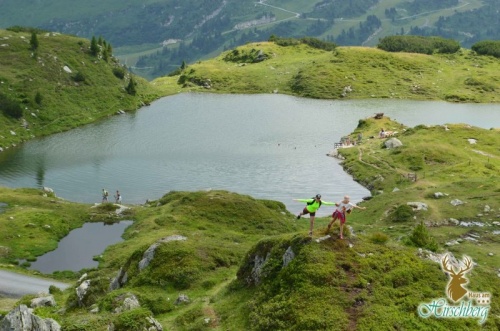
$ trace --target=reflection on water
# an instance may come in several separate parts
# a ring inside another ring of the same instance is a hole
[[[80,228],[73,230],[65,237],[60,241],[56,250],[49,252],[38,258],[36,262],[31,263],[30,269],[39,271],[43,273],[49,274],[55,271],[61,271],[65,270],[76,271],[86,268],[98,267],[98,261],[93,261],[93,257],[102,254],[107,246],[123,241],[121,237],[125,229],[134,222],[130,221],[120,221],[122,222],[112,224],[98,223],[86,223]]]
[[[353,131],[360,119],[381,112],[407,125],[429,124],[464,123],[487,128],[500,126],[500,105],[452,104],[441,102],[422,102],[395,100],[358,100],[348,101],[312,100],[280,95],[221,95],[188,93],[164,98],[137,112],[114,117],[105,121],[27,143],[20,147],[0,154],[0,185],[12,187],[52,187],[58,196],[74,201],[91,203],[100,201],[102,187],[111,192],[121,190],[124,203],[142,203],[147,199],[157,199],[170,190],[192,190],[223,189],[262,198],[283,201],[294,214],[302,208],[302,204],[293,202],[291,198],[308,198],[320,192],[326,200],[338,201],[345,194],[350,194],[355,202],[370,193],[345,173],[337,160],[326,156],[340,137]],[[332,211],[322,207],[323,215]]]

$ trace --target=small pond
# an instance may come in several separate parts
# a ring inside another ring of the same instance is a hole
[[[86,223],[80,228],[75,229],[60,241],[56,250],[47,253],[37,259],[37,261],[31,263],[29,269],[39,271],[46,274],[49,274],[55,271],[62,271],[67,270],[74,271],[78,271],[85,268],[93,268],[98,266],[98,262],[93,260],[94,257],[103,253],[106,248],[110,245],[123,241],[122,236],[125,229],[133,223],[130,219],[113,224],[97,223]]]

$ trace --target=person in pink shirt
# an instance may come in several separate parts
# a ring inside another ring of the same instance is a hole
[[[367,207],[360,207],[355,204],[350,202],[350,197],[346,195],[343,200],[336,204],[335,202],[336,208],[332,215],[332,219],[328,225],[326,232],[327,233],[330,231],[331,227],[338,218],[340,222],[340,231],[339,235],[340,239],[343,239],[343,227],[345,223],[346,219],[346,214],[350,214],[353,209],[355,208],[363,210]]]

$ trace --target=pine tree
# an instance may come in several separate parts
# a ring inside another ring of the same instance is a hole
[[[126,88],[127,93],[131,95],[136,95],[137,91],[136,89],[136,85],[132,77],[131,77],[129,81],[129,83],[127,87]]]
[[[90,51],[92,55],[97,56],[99,53],[99,47],[96,39],[94,35],[91,40]]]
[[[31,49],[34,51],[38,49],[39,44],[37,36],[38,35],[34,32],[32,32],[30,42]]]

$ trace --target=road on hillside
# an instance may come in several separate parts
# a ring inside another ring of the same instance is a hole
[[[45,279],[26,275],[8,271],[0,270],[0,296],[3,296],[11,298],[19,298],[28,294],[48,293],[50,285],[54,285],[62,290],[70,286],[70,284]]]

